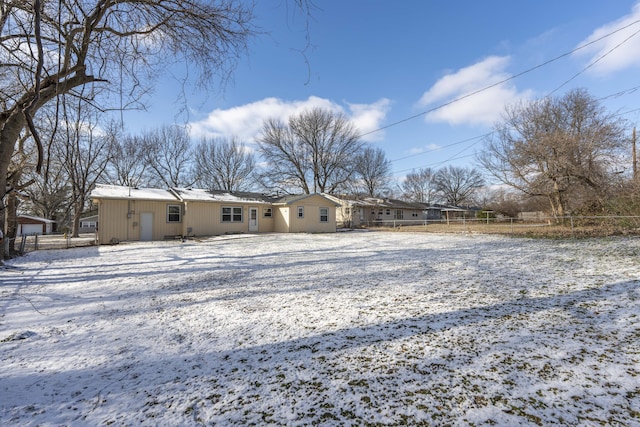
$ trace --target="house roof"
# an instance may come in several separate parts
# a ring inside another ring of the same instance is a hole
[[[19,214],[18,217],[19,218],[27,219],[41,222],[46,223],[55,223],[55,221],[41,217],[28,215],[23,214]]]
[[[332,196],[328,195],[331,199],[336,201],[339,203],[345,203],[350,206],[355,206],[377,208],[409,209],[414,210],[422,210],[427,209],[427,205],[422,203],[411,202],[395,199],[384,199],[371,197],[367,197],[362,199],[356,199],[345,197]]]
[[[96,199],[120,199],[143,200],[166,201],[176,201],[177,197],[168,190],[152,188],[142,188],[122,186],[98,184],[91,193],[91,198]]]
[[[99,216],[96,214],[97,215],[92,215],[80,218],[80,221],[88,221],[97,220]]]
[[[307,198],[316,196],[324,199],[328,202],[335,206],[339,206],[339,203],[324,195],[319,193],[313,193],[311,194],[293,195],[289,195],[281,197],[273,201],[274,204],[289,205],[296,203]]]
[[[230,192],[219,190],[211,190],[187,188],[173,188],[172,191],[180,200],[187,201],[213,201],[233,203],[271,203],[273,199],[261,193],[245,192]]]

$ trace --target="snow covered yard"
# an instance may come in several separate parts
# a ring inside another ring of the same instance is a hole
[[[496,236],[356,232],[325,235],[269,235],[220,237],[200,242],[158,242],[35,252],[12,262],[10,269],[0,270],[0,425],[332,425],[640,425],[640,238],[619,238],[567,241],[516,239]]]

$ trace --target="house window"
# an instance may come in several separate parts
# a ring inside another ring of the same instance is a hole
[[[329,210],[330,209],[321,207],[320,210],[320,222],[328,222],[329,220]]]
[[[222,207],[222,222],[243,222],[243,207]]]
[[[93,221],[82,221],[80,225],[81,228],[96,228],[97,226],[97,222]]]
[[[414,210],[413,212],[412,210],[412,217],[418,217],[418,212]]]
[[[167,222],[172,223],[177,223],[181,222],[181,213],[182,213],[180,205],[168,205],[167,208]]]
[[[263,217],[272,217],[272,208],[264,208],[263,213]]]
[[[390,209],[386,209],[386,215],[389,216],[390,214]]]
[[[297,217],[301,219],[304,218],[304,207],[302,206],[298,206],[297,209]]]
[[[399,209],[395,210],[395,219],[401,220],[402,218],[403,220],[403,210]]]

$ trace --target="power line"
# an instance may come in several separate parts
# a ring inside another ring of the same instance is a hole
[[[582,74],[595,65],[618,48],[635,36],[640,33],[639,29],[621,42],[599,57],[595,60],[590,63],[577,73],[548,94],[547,96],[551,95]]]
[[[438,166],[449,162],[455,160],[472,157],[476,154],[475,153],[462,156],[460,154],[474,146],[480,141],[496,132],[492,131],[479,136],[473,137],[460,141],[435,149],[430,150],[416,154],[393,160],[391,162],[402,160],[429,152],[436,151],[443,148],[446,148],[476,139],[477,141],[455,154],[443,160],[415,167],[394,171],[394,173],[400,173],[412,170],[433,166]],[[603,100],[615,96],[619,96],[627,92],[634,92],[640,88],[639,86],[638,86],[599,98],[598,100]],[[640,112],[640,108],[635,109],[615,114],[614,117],[630,114],[636,112]]]
[[[381,131],[398,125],[438,110],[455,103],[515,79],[538,69],[558,60],[571,55],[576,52],[581,50],[636,24],[640,23],[639,19],[628,24],[598,38],[577,47],[569,51],[549,60],[497,82],[444,103],[422,112],[371,131],[360,134],[359,137],[361,137]],[[626,42],[629,38],[622,42]],[[634,37],[635,33],[631,37]]]
[[[457,145],[477,139],[483,138],[489,136],[494,132],[489,132],[482,135],[476,136],[459,141],[445,145],[440,147],[428,149],[420,152],[395,159],[389,161],[392,163],[397,161],[404,160],[410,158],[419,156],[430,152],[437,151]]]

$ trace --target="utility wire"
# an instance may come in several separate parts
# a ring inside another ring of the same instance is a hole
[[[640,20],[636,20],[626,25],[587,43],[586,43],[556,57],[523,71],[490,85],[484,87],[444,103],[422,112],[371,131],[360,134],[359,137],[361,137],[375,133],[398,125],[438,110],[455,103],[515,79],[565,57],[571,55],[576,52],[592,45],[608,37],[634,25],[638,24]],[[630,37],[622,42],[626,42]],[[635,32],[631,37],[636,34]]]
[[[640,33],[640,29],[626,38],[618,44],[583,68],[583,69],[567,80],[548,94],[547,96],[551,95],[582,74],[595,65],[600,61],[617,49],[625,43],[635,36]]]
[[[394,173],[400,173],[412,170],[433,166],[438,166],[449,162],[455,160],[472,157],[476,153],[462,156],[460,154],[474,146],[484,138],[489,136],[495,132],[493,131],[476,137],[469,138],[465,140],[456,142],[439,148],[430,150],[413,155],[404,157],[399,159],[391,160],[391,162],[397,161],[417,156],[427,152],[436,151],[440,149],[449,147],[476,139],[477,141],[455,154],[441,161],[430,163],[415,167],[394,171]],[[640,86],[635,87],[602,97],[597,100],[602,100],[614,96],[618,96],[627,92],[635,92]],[[633,113],[636,112],[640,112],[640,108],[635,109],[612,115],[615,117]]]

